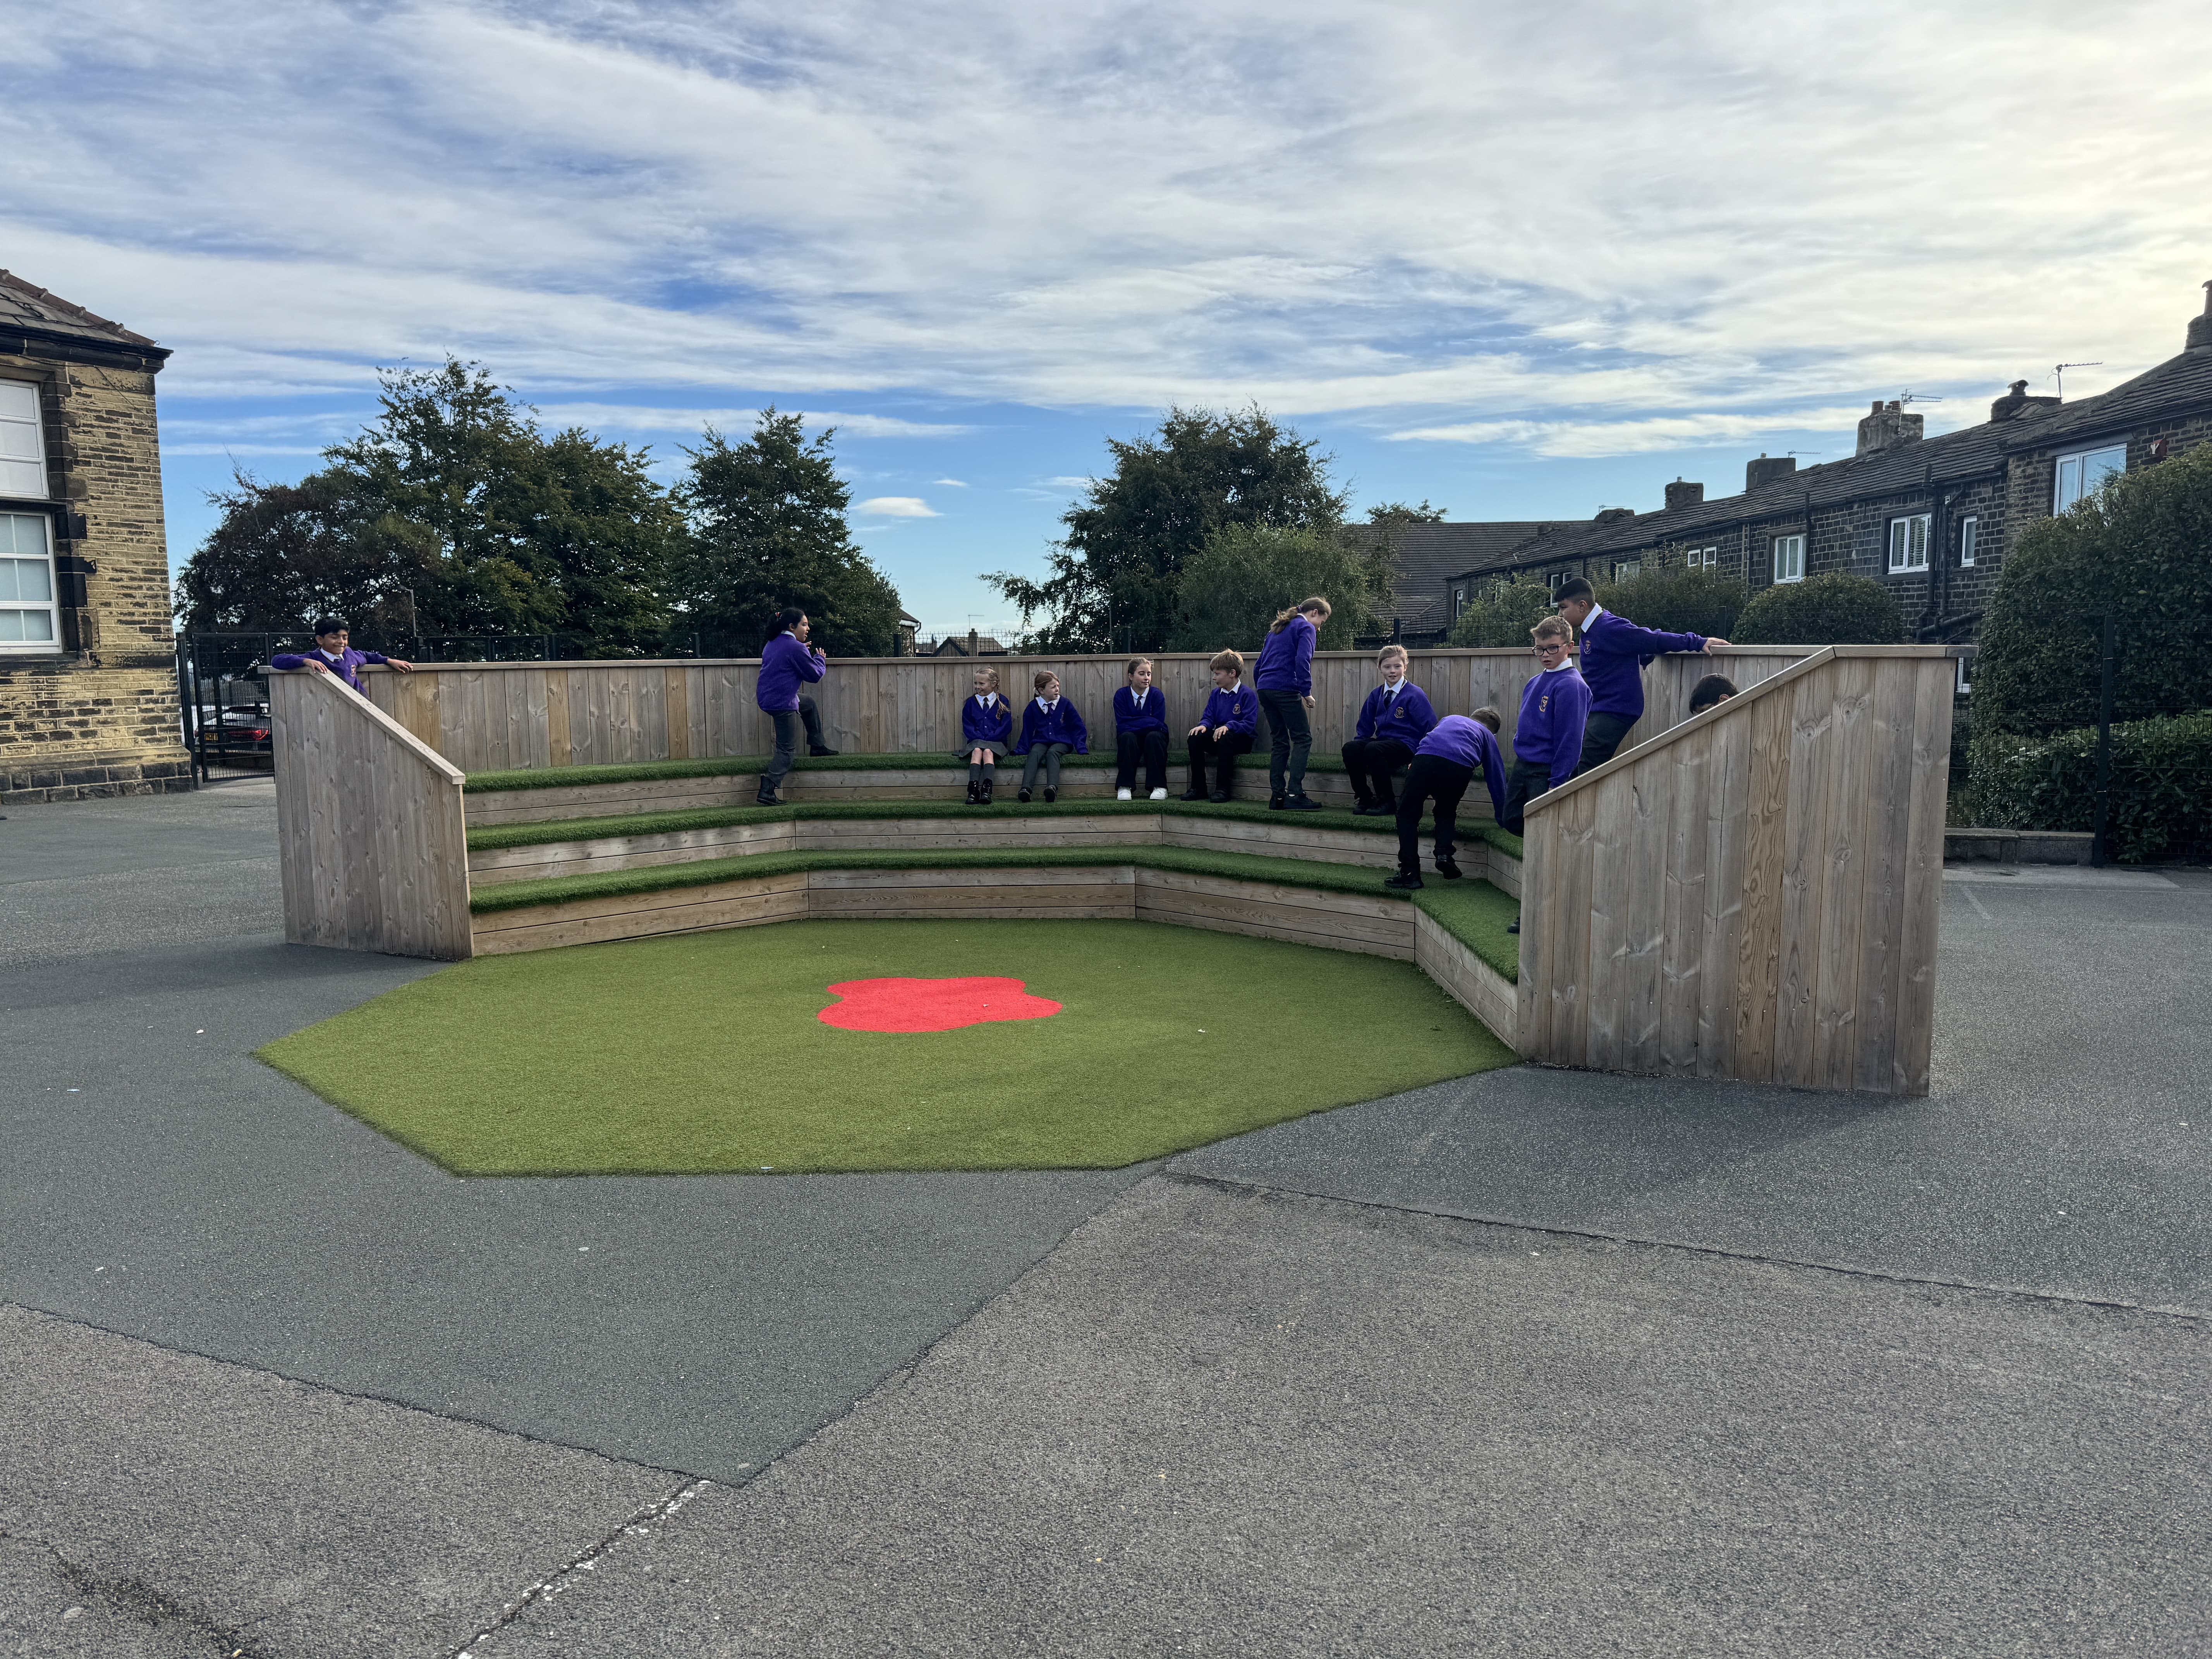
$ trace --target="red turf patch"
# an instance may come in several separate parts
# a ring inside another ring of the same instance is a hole
[[[1027,994],[1022,980],[1002,977],[964,977],[947,979],[885,978],[848,981],[830,985],[828,990],[843,1000],[820,1011],[817,1018],[839,1029],[900,1033],[951,1030],[981,1023],[1040,1018],[1060,1012],[1060,1002]]]

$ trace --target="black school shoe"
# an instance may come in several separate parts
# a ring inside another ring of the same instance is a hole
[[[1206,799],[1212,804],[1227,804],[1233,799],[1229,793],[1218,791],[1210,794]]]
[[[1056,799],[1056,788],[1048,785],[1043,791],[1043,801],[1047,804],[1053,804]]]
[[[1419,872],[1401,870],[1384,880],[1383,884],[1386,888],[1401,890],[1420,890],[1425,885]]]
[[[823,746],[811,746],[808,751],[810,757],[824,757],[838,756],[842,751],[833,748]]]
[[[1283,805],[1289,810],[1309,811],[1323,811],[1322,805],[1303,793],[1285,797]]]
[[[1269,804],[1270,810],[1284,810],[1286,805],[1286,796],[1279,792],[1272,795]]]
[[[1021,804],[1029,804],[1031,799],[1031,791],[1027,787],[1023,787],[1018,791],[1017,799]]]
[[[770,794],[757,794],[756,804],[761,806],[776,806],[784,804],[776,796]]]
[[[1194,787],[1183,793],[1178,799],[1186,802],[1196,802],[1208,799],[1207,794],[1202,790]]]
[[[1455,860],[1449,857],[1440,856],[1435,859],[1436,866],[1440,873],[1448,879],[1460,879],[1462,873]]]
[[[966,804],[971,805],[979,805],[981,799],[981,785],[980,780],[970,780],[967,787]]]

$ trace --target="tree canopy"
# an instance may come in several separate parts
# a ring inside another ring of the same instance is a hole
[[[1171,408],[1153,433],[1133,440],[1108,439],[1113,465],[1061,518],[1066,534],[1051,550],[1042,581],[1001,571],[982,578],[1022,610],[1025,627],[1037,615],[1047,618],[1034,641],[1047,650],[1161,649],[1176,629],[1181,574],[1217,532],[1237,525],[1319,531],[1341,522],[1346,498],[1330,486],[1329,459],[1255,406],[1237,413]]]
[[[1618,580],[1595,584],[1595,599],[1606,608],[1645,628],[1733,639],[1738,618],[1751,599],[1746,584],[1741,580],[1679,563],[1648,563],[1636,574]]]
[[[1881,583],[1863,576],[1833,571],[1809,576],[1799,582],[1777,584],[1760,592],[1744,605],[1730,639],[1737,644],[1771,643],[1814,646],[1898,643],[1905,638],[1902,615],[1894,596]]]
[[[1376,573],[1370,559],[1329,528],[1293,528],[1240,523],[1215,531],[1199,554],[1186,562],[1178,579],[1176,622],[1167,648],[1183,651],[1259,648],[1277,613],[1315,594],[1329,599],[1333,613],[1320,632],[1319,649],[1349,649],[1356,635],[1373,631],[1377,616]]]
[[[684,626],[757,641],[777,609],[795,605],[811,616],[812,641],[836,655],[888,655],[894,647],[900,610],[898,592],[851,539],[846,516],[850,491],[835,472],[830,429],[808,441],[798,415],[780,413],[771,406],[758,415],[752,436],[734,445],[710,427],[690,456],[690,473],[677,492],[691,532],[673,568],[672,592]]]
[[[1466,607],[1454,623],[1449,639],[1453,647],[1480,648],[1528,648],[1532,643],[1530,630],[1540,618],[1557,611],[1548,588],[1540,581],[1498,582],[1471,595]]]
[[[750,438],[733,444],[709,428],[672,495],[650,477],[648,449],[601,441],[580,428],[542,433],[531,410],[477,365],[450,359],[440,369],[391,371],[380,377],[380,416],[356,437],[325,450],[323,466],[294,485],[236,475],[232,489],[210,495],[222,516],[179,574],[179,611],[189,628],[292,630],[327,612],[379,635],[556,633],[566,648],[594,657],[648,654],[712,634],[722,648],[756,649],[775,611],[796,603],[816,617],[816,638],[842,654],[889,653],[897,633],[898,594],[849,538],[847,489],[836,473],[828,431],[808,441],[797,416],[763,411]]]

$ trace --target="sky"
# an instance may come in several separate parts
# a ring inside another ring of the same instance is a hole
[[[1058,0],[422,3],[80,0],[10,17],[11,92],[0,111],[0,265],[173,349],[159,382],[172,562],[190,556],[234,468],[292,479],[373,416],[379,367],[477,360],[556,425],[649,445],[669,480],[705,422],[737,434],[769,404],[832,427],[859,538],[930,632],[1007,629],[1015,617],[981,573],[1041,571],[1062,512],[1119,437],[1143,434],[1168,406],[1261,407],[1321,443],[1354,506],[1427,498],[1455,520],[1585,517],[1608,505],[1651,509],[1676,476],[1734,494],[1759,453],[1838,459],[1873,398],[1913,395],[1931,434],[1975,422],[2009,380],[2079,397],[2178,352],[2212,265],[2200,154],[2212,90],[2212,9],[2072,0],[1542,4]]]

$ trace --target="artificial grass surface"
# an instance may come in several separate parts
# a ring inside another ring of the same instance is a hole
[[[1486,881],[1471,880],[1443,881],[1431,871],[1425,875],[1426,886],[1412,895],[1416,906],[1472,950],[1478,957],[1511,984],[1518,981],[1518,936],[1506,933],[1507,927],[1519,920],[1520,901]]]
[[[260,1049],[263,1060],[453,1172],[476,1176],[1118,1167],[1287,1119],[1513,1062],[1514,1056],[1412,963],[1165,925],[1121,921],[836,921],[821,920],[474,959],[411,983]],[[913,1035],[841,1030],[818,1021],[831,983],[855,979],[1006,975],[1063,1005],[1053,1018]]]
[[[1082,799],[1024,805],[1012,799],[971,808],[949,795],[944,801],[798,803],[773,807],[737,805],[484,826],[467,831],[467,847],[475,851],[576,841],[672,833],[750,823],[799,820],[877,820],[902,818],[1011,818],[1169,813],[1395,835],[1395,820],[1330,808],[1287,817],[1259,802],[1199,803]],[[1521,856],[1521,840],[1489,823],[1470,821],[1462,826],[1462,840],[1481,840],[1516,858]]]
[[[464,788],[473,793],[752,774],[764,770],[771,757],[752,756],[693,760],[679,760],[487,771],[468,775]],[[950,750],[892,753],[846,753],[833,757],[796,757],[793,770],[903,770],[942,769],[949,777],[964,777],[964,766],[952,759]],[[1063,768],[1113,768],[1116,760],[1110,746],[1104,752],[1064,758]],[[1316,752],[1309,758],[1308,771],[1341,774],[1344,770],[1341,757]],[[1240,768],[1264,771],[1269,760],[1266,750],[1237,757]],[[1171,747],[1170,763],[1179,764],[1180,751]],[[1014,757],[1012,769],[1018,773],[1021,759]],[[1000,766],[1001,781],[1008,768]]]

